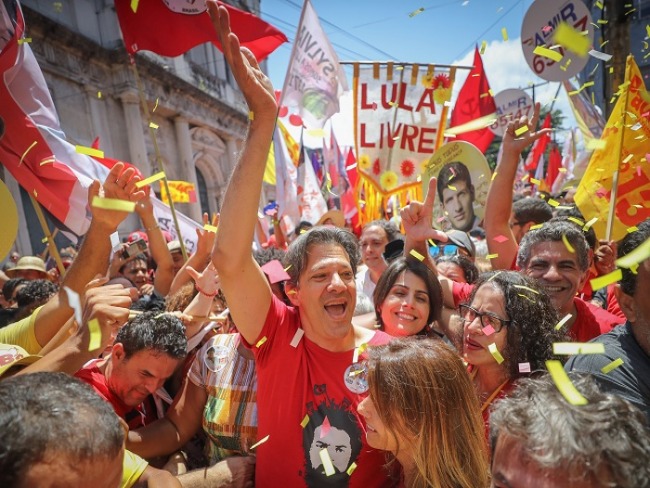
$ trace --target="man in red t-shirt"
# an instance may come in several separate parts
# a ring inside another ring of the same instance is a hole
[[[221,212],[219,230],[212,258],[219,275],[231,314],[243,339],[254,352],[258,377],[258,432],[262,443],[256,447],[255,485],[284,487],[325,486],[375,487],[389,486],[390,482],[384,469],[385,453],[369,448],[365,438],[365,425],[356,410],[368,388],[361,363],[366,346],[386,343],[389,339],[385,333],[354,327],[351,322],[356,302],[355,272],[359,254],[358,245],[353,234],[335,227],[316,227],[301,235],[289,246],[286,259],[290,278],[284,287],[292,306],[287,306],[273,296],[267,280],[253,258],[251,250],[265,165],[275,125],[278,108],[272,85],[248,51],[239,47],[237,37],[231,33],[226,9],[210,3],[210,11],[221,37],[225,56],[248,104],[251,116],[247,140],[230,180]]]
[[[170,377],[187,355],[187,341],[185,335],[185,329],[180,320],[172,315],[147,312],[136,317],[121,328],[117,335],[109,358],[90,361],[74,375],[87,383],[103,398],[112,405],[117,415],[125,420],[131,429],[140,427],[157,418],[151,408],[145,409],[142,404],[152,394]]]

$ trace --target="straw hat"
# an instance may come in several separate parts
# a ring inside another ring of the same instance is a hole
[[[327,212],[321,216],[316,225],[327,225],[326,222],[327,220],[331,220],[331,224],[342,229],[345,225],[345,218],[343,212],[337,209],[332,209]]]
[[[40,258],[35,256],[22,256],[18,261],[15,267],[10,269],[5,272],[10,278],[15,278],[19,270],[34,270],[42,273],[42,277],[48,280],[48,276],[44,261]]]
[[[9,369],[15,366],[22,365],[26,366],[35,362],[42,357],[41,356],[31,355],[22,348],[16,345],[4,344],[0,344],[0,378]]]

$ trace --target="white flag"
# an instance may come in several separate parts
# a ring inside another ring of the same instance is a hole
[[[291,233],[300,221],[300,212],[297,197],[298,190],[297,189],[298,172],[290,151],[294,152],[297,160],[300,148],[291,136],[281,122],[278,119],[274,135],[274,146],[276,181],[276,200],[278,204],[278,216],[282,223],[285,234]],[[291,144],[291,150],[288,148]]]
[[[339,63],[338,58],[320,24],[318,17],[309,0],[305,0],[298,30],[293,46],[291,59],[287,72],[282,93],[281,106],[287,106],[289,114],[299,115],[307,128],[322,128],[327,120],[335,113],[339,112],[339,96],[348,89],[345,73]]]
[[[305,151],[304,158],[304,163],[299,166],[298,171],[298,199],[302,220],[306,220],[315,225],[318,221],[328,210],[327,204],[320,190],[320,187],[311,161],[304,148],[301,150]]]
[[[196,229],[200,229],[203,227],[190,218],[179,212],[178,209],[175,209],[180,229],[188,255],[192,254],[196,249],[197,239]],[[161,230],[169,232],[174,239],[178,240],[178,236],[174,224],[170,207],[161,201],[152,194],[151,199],[153,206],[154,215]]]

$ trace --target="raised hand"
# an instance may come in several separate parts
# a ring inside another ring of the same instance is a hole
[[[268,116],[276,118],[278,109],[272,84],[268,78],[262,71],[252,52],[247,48],[240,46],[239,40],[235,34],[231,32],[228,10],[222,6],[218,6],[216,0],[210,0],[207,5],[214,26],[220,38],[224,55],[232,71],[234,77],[247,102],[252,114],[252,119]]]
[[[201,293],[207,296],[215,295],[219,292],[220,284],[219,277],[214,265],[210,263],[201,274],[189,265],[186,269],[195,282],[197,290]]]
[[[196,228],[197,238],[196,254],[207,259],[210,255],[213,249],[217,234],[214,232],[206,230],[203,228],[200,229]],[[210,221],[208,213],[203,213],[203,227],[207,224],[217,227],[219,223],[220,214],[215,213]]]
[[[447,237],[444,232],[437,230],[432,227],[433,210],[436,193],[436,184],[437,180],[435,177],[430,179],[427,193],[424,203],[415,201],[411,202],[405,207],[400,210],[400,215],[407,239],[416,242],[424,242],[430,239],[447,242]]]
[[[514,153],[518,157],[525,148],[544,135],[550,133],[553,129],[544,129],[536,130],[539,119],[540,111],[540,102],[535,104],[532,118],[529,120],[527,116],[521,117],[520,119],[511,121],[507,126],[506,130],[503,137],[503,153]],[[528,130],[518,136],[515,134],[521,127],[527,127]]]

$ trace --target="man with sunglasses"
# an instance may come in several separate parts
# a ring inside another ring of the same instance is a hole
[[[445,255],[461,255],[469,258],[473,261],[475,257],[475,246],[468,234],[465,232],[457,230],[450,230],[452,231],[446,232],[447,240],[446,242],[439,241],[435,242],[435,245],[430,245],[429,250],[429,255],[435,258],[435,257]]]

